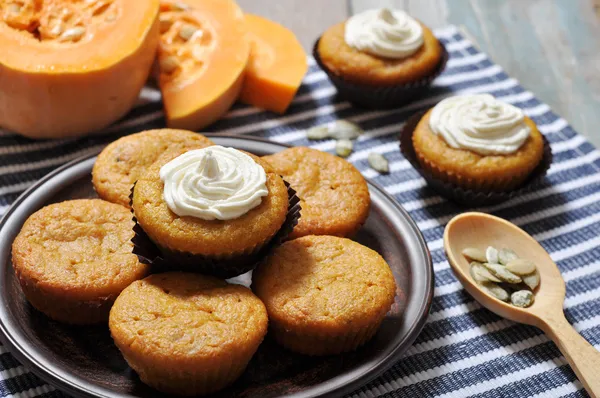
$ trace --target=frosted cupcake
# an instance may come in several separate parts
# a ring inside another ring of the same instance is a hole
[[[499,192],[511,190],[522,184],[539,164],[544,154],[544,140],[535,123],[517,107],[500,101],[488,94],[452,96],[440,102],[423,116],[413,132],[412,141],[419,164],[434,177],[462,188],[483,192]]]
[[[256,262],[262,248],[274,238],[286,221],[289,204],[288,190],[281,177],[265,162],[253,155],[231,148],[213,146],[181,153],[172,153],[156,161],[144,176],[138,180],[133,191],[132,208],[139,224],[147,235],[160,249],[165,260],[172,265],[178,265],[189,269],[224,277],[231,277],[247,271]]]
[[[433,34],[430,29],[401,10],[393,10],[382,8],[363,12],[353,16],[344,22],[333,26],[324,33],[316,44],[314,54],[317,61],[337,87],[339,92],[350,100],[369,107],[390,107],[414,99],[443,69],[448,56],[445,50]]]

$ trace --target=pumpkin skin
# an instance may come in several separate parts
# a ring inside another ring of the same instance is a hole
[[[22,21],[10,19],[9,11],[10,0],[0,0],[0,99],[0,126],[25,136],[33,138],[59,138],[85,135],[103,128],[125,115],[134,105],[141,89],[147,80],[158,45],[159,35],[158,17],[159,1],[103,0],[88,2],[26,0],[23,12],[25,16]],[[71,15],[60,36],[52,37],[53,29],[56,15],[65,8]],[[83,27],[85,33],[78,38],[67,39],[76,27]],[[95,16],[87,7],[105,7]],[[68,26],[69,21],[76,21],[76,26]]]
[[[158,53],[158,61],[160,72],[158,80],[162,95],[168,127],[191,130],[199,130],[215,121],[225,114],[236,100],[241,90],[250,52],[250,45],[248,41],[243,12],[233,0],[186,0],[182,1],[162,0],[161,5],[161,40]],[[185,30],[186,25],[196,32],[181,36],[181,32]]]

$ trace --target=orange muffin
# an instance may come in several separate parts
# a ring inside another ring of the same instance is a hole
[[[154,163],[161,154],[168,150],[195,149],[213,145],[212,141],[200,134],[185,130],[169,129],[158,129],[145,131],[120,138],[107,146],[99,155],[94,165],[92,173],[92,180],[95,190],[102,199],[129,207],[129,198],[132,185],[148,167]]]
[[[278,342],[290,350],[309,355],[323,355],[336,354],[353,350],[371,339],[394,302],[396,283],[389,266],[377,252],[348,239],[329,236],[306,236],[285,243],[274,251],[253,273],[253,290],[266,306],[273,335]]]
[[[253,254],[266,244],[280,229],[286,219],[288,208],[288,191],[281,177],[265,162],[256,156],[230,148],[213,146],[205,149],[167,154],[154,163],[135,185],[132,206],[139,224],[153,242],[162,250],[164,255],[178,261],[186,261],[186,257],[191,256],[191,263],[201,259],[217,260]],[[214,268],[211,273],[225,277],[238,275],[232,270]]]
[[[485,192],[511,190],[523,183],[543,158],[544,146],[543,137],[532,120],[524,115],[521,110],[509,104],[503,103],[488,94],[466,95],[447,98],[426,113],[415,128],[412,139],[416,155],[421,166],[438,179],[452,183],[462,188]]]
[[[302,216],[290,236],[292,238],[308,235],[332,235],[345,237],[353,235],[364,223],[368,216],[370,208],[370,198],[367,183],[359,171],[351,164],[345,160],[327,153],[304,147],[293,147],[276,154],[263,157],[297,192],[302,207]]]
[[[222,389],[238,378],[244,370],[266,334],[268,322],[267,314],[263,303],[247,288],[210,277],[195,274],[173,272],[152,275],[127,287],[117,299],[110,313],[109,326],[114,341],[128,363],[137,373],[143,382],[164,393],[191,396],[207,394]]]
[[[112,304],[121,291],[133,282],[146,276],[150,267],[139,262],[137,256],[132,253],[133,222],[130,211],[125,207],[98,199],[83,199],[67,201],[47,206],[32,214],[25,223],[12,245],[12,259],[14,269],[26,297],[35,308],[58,321],[74,324],[91,324],[106,321]]]
[[[330,27],[319,39],[317,50],[322,64],[332,73],[342,77],[350,82],[371,86],[390,86],[410,83],[421,79],[431,74],[439,65],[442,55],[442,47],[429,28],[417,21],[413,21],[422,28],[422,43],[412,54],[397,58],[391,58],[348,44],[346,30],[351,20]],[[400,11],[393,11],[394,15]],[[367,12],[373,13],[374,9]],[[403,18],[411,18],[407,16]]]

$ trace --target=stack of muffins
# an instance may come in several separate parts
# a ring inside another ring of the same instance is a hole
[[[241,375],[269,329],[276,342],[293,351],[308,355],[332,355],[354,350],[372,338],[395,300],[396,282],[388,265],[379,254],[349,239],[364,223],[369,215],[370,201],[366,180],[350,163],[332,155],[307,148],[293,148],[262,158],[231,148],[214,145],[207,137],[186,131],[165,129],[148,131],[122,138],[109,145],[98,157],[92,172],[93,182],[100,199],[75,200],[49,205],[30,216],[13,244],[13,264],[25,294],[33,306],[55,320],[72,324],[90,324],[107,322],[116,345],[143,382],[167,394],[190,395],[208,394],[226,387]],[[220,278],[235,276],[253,267],[252,290]],[[152,244],[155,256],[140,252]]]

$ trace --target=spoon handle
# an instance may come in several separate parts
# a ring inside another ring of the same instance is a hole
[[[540,326],[549,337],[554,341],[589,394],[593,398],[600,398],[600,353],[578,333],[566,319],[561,311],[559,316],[555,317],[547,317]]]

